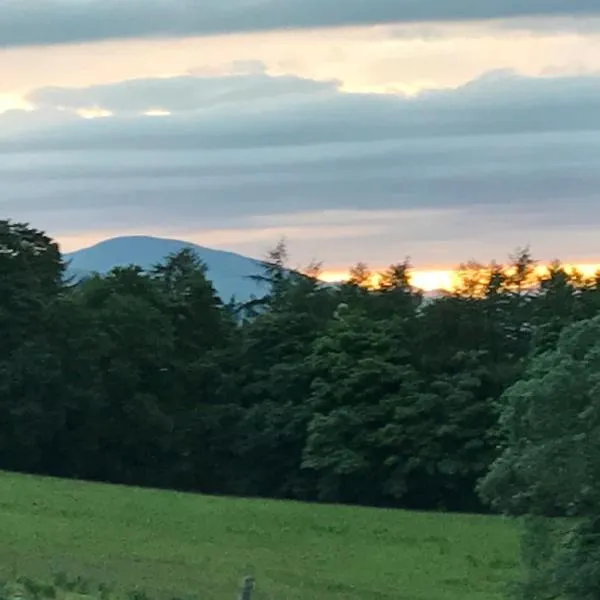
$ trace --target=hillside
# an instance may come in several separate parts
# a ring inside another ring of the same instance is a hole
[[[193,248],[208,267],[208,274],[222,300],[226,303],[234,295],[239,302],[249,299],[251,295],[261,295],[261,288],[247,277],[257,274],[261,268],[256,260],[235,253],[208,248],[180,240],[143,236],[126,236],[109,239],[89,247],[65,255],[65,259],[69,262],[69,275],[80,276],[92,272],[105,273],[117,266],[138,265],[146,269],[161,261],[168,255],[184,248]]]
[[[217,498],[0,473],[0,578],[15,572],[34,577],[49,577],[52,571],[87,577],[129,589],[138,585],[157,596],[193,596],[207,600],[226,600],[235,598],[236,585],[241,576],[249,572],[257,578],[256,600],[396,600],[403,597],[413,600],[500,600],[503,587],[514,568],[517,549],[515,530],[500,518],[445,514],[423,514],[397,511],[269,501]]]

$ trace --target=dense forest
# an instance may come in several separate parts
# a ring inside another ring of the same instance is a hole
[[[348,282],[340,285],[323,284],[314,265],[302,273],[289,269],[285,245],[280,243],[268,256],[256,278],[264,283],[265,296],[244,305],[222,302],[216,295],[203,264],[188,250],[169,257],[147,273],[134,265],[76,282],[67,279],[66,266],[56,243],[28,224],[0,221],[0,469],[220,494],[459,511],[490,510],[480,499],[478,482],[501,457],[504,435],[498,421],[506,398],[526,379],[537,358],[555,350],[565,327],[600,314],[600,277],[590,280],[555,263],[541,278],[534,275],[535,262],[527,249],[516,252],[507,265],[462,265],[457,290],[429,300],[409,284],[410,266],[406,261],[388,267],[374,288],[366,265],[356,265]],[[570,394],[566,382],[558,397]]]

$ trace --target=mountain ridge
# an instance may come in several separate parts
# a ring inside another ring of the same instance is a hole
[[[93,273],[105,274],[115,267],[132,265],[137,265],[146,270],[165,259],[169,255],[187,248],[194,250],[207,267],[209,277],[222,301],[227,302],[233,297],[238,301],[245,301],[264,291],[250,277],[259,273],[261,269],[261,261],[235,252],[210,248],[189,241],[145,235],[119,236],[103,240],[92,245],[64,254],[64,258],[68,265],[67,275],[77,278]]]

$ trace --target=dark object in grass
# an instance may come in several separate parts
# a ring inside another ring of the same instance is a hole
[[[251,600],[252,593],[254,589],[254,578],[247,576],[243,580],[238,600]]]

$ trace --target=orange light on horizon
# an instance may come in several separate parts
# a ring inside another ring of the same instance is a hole
[[[458,269],[436,269],[426,270],[415,270],[410,273],[410,281],[413,286],[427,292],[439,290],[451,291],[455,289],[459,279]],[[595,276],[600,270],[600,263],[586,263],[582,264],[568,264],[562,265],[568,272],[577,271],[585,278],[590,278]],[[349,275],[348,271],[326,271],[321,274],[320,279],[327,282],[337,282],[349,280]],[[549,265],[540,265],[535,268],[535,276],[542,276],[548,272]],[[372,285],[376,285],[379,278],[378,274],[374,273],[371,278]]]
[[[444,290],[453,290],[456,284],[457,275],[455,270],[416,270],[411,272],[410,279],[412,285],[425,291]],[[321,280],[327,282],[334,282],[347,281],[350,276],[348,272],[340,271],[325,271],[320,276]],[[371,284],[376,286],[379,279],[379,274],[375,273],[371,276]]]
[[[424,268],[412,270],[409,275],[411,284],[415,287],[427,292],[440,290],[451,291],[455,289],[459,280],[458,268],[441,268]],[[66,253],[72,252],[110,238],[113,233],[106,231],[97,231],[89,234],[67,234],[58,236],[61,250]],[[578,263],[570,264],[566,263],[562,266],[568,271],[577,270],[584,278],[593,278],[600,270],[600,262],[596,263]],[[349,270],[333,269],[326,269],[318,276],[322,281],[334,283],[347,280],[349,276]],[[134,230],[128,230],[125,235],[153,235],[160,236],[159,232],[153,232]],[[535,275],[540,276],[547,272],[549,265],[539,264],[535,270]],[[378,272],[385,270],[373,268],[371,282],[376,287],[378,280]]]

